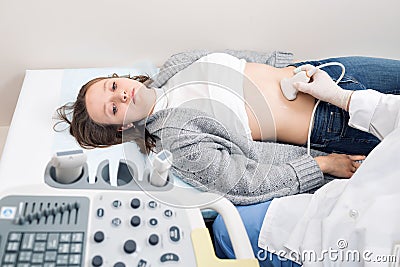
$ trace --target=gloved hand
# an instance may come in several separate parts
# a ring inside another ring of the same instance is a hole
[[[351,96],[354,91],[349,90],[345,90],[338,86],[331,78],[326,72],[311,65],[307,64],[308,65],[303,65],[295,69],[294,72],[297,73],[301,71],[306,71],[308,77],[312,78],[310,83],[298,82],[294,83],[293,85],[296,89],[300,91],[311,95],[320,100],[330,103],[343,109],[347,111],[349,102]]]

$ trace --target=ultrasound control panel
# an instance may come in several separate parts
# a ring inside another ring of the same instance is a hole
[[[143,267],[166,266],[259,266],[251,254],[247,259],[225,261],[216,258],[208,232],[201,218],[200,209],[180,207],[177,203],[177,196],[163,194],[163,199],[141,192],[98,191],[94,192],[76,191],[61,195],[59,191],[44,195],[38,194],[37,190],[31,189],[37,193],[30,195],[7,195],[0,199],[0,266],[4,267],[43,266],[47,267],[56,266],[104,266],[121,267],[126,266]],[[173,201],[168,201],[173,196]]]
[[[196,266],[190,235],[191,230],[186,213],[181,209],[168,206],[153,199],[144,194],[122,194],[102,193],[95,196],[90,204],[89,198],[81,197],[29,197],[11,196],[2,200],[2,210],[3,218],[8,215],[9,219],[0,220],[0,229],[2,255],[1,266],[111,266],[117,267],[130,266],[136,266],[140,267],[165,265],[172,263],[184,266]]]
[[[133,194],[129,196],[110,194],[99,194],[94,198],[92,213],[92,224],[91,231],[88,237],[88,255],[93,266],[114,266],[118,267],[129,266],[145,267],[150,266],[160,266],[169,264],[177,264],[183,266],[196,266],[195,257],[190,236],[191,229],[186,212],[182,209],[169,206],[150,197],[145,194]]]

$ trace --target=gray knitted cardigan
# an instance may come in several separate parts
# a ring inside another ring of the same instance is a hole
[[[305,148],[291,145],[266,142],[252,141],[230,130],[206,113],[198,110],[187,108],[172,108],[158,111],[140,122],[156,139],[156,153],[166,148],[173,153],[173,164],[171,171],[187,183],[201,190],[215,192],[223,195],[235,204],[242,205],[256,203],[278,197],[300,193],[309,192],[318,188],[328,181],[321,171],[313,157],[327,154],[318,151],[312,150],[311,156],[307,155]],[[195,51],[173,55],[160,70],[161,76],[155,79],[152,85],[162,86],[171,77],[178,72],[209,52],[201,51]],[[292,55],[289,53],[275,52],[267,54],[258,54],[254,52],[237,52],[233,51],[232,55],[254,62],[266,62],[276,66],[283,66],[290,63]],[[249,55],[253,56],[252,60]]]

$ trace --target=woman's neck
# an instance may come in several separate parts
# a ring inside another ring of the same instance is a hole
[[[153,114],[154,109],[157,102],[157,96],[156,89],[154,88],[147,88],[152,92],[149,92],[149,97],[151,98],[151,102],[152,104],[150,110],[148,114],[149,114],[149,116]]]

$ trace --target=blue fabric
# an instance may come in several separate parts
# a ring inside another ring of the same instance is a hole
[[[377,138],[371,134],[352,128],[348,126],[349,116],[348,112],[328,103],[321,101],[316,111],[314,119],[314,125],[311,136],[311,147],[315,149],[329,153],[335,152],[340,153],[367,155],[379,142]],[[360,90],[373,89],[386,94],[400,94],[400,61],[380,58],[362,57],[341,57],[337,58],[332,58],[316,61],[309,61],[292,64],[297,67],[304,64],[310,64],[316,66],[329,62],[340,62],[345,66],[346,70],[345,75],[339,83],[340,88],[351,90]],[[337,66],[329,66],[321,69],[328,73],[334,81],[338,79],[341,73],[341,68]]]
[[[267,210],[271,202],[272,201],[268,201],[257,204],[245,206],[237,206],[237,209],[241,217],[250,240],[255,257],[259,260],[260,266],[276,267],[280,267],[301,266],[294,262],[289,260],[282,260],[276,255],[268,252],[258,247],[258,238],[263,221]],[[215,244],[214,243],[216,254],[220,258],[235,258],[230,239],[222,218],[219,214],[213,224],[213,229]]]

